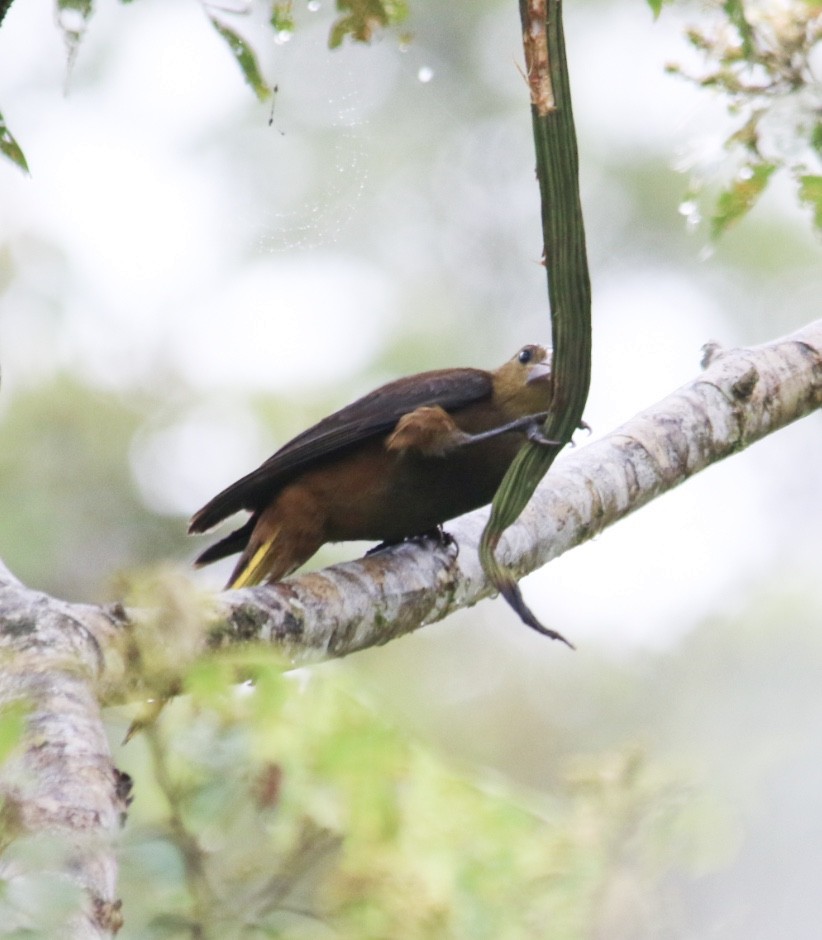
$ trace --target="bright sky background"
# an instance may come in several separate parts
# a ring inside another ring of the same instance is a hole
[[[70,76],[49,3],[14,3],[0,33],[0,107],[29,159],[31,178],[0,164],[0,247],[13,255],[17,276],[0,296],[1,408],[11,408],[15,391],[60,367],[72,367],[106,388],[144,382],[159,365],[187,379],[201,397],[181,418],[144,435],[134,459],[136,477],[152,507],[184,515],[277,447],[236,402],[249,390],[273,393],[352,386],[398,328],[408,288],[471,301],[467,289],[452,287],[447,274],[427,275],[433,257],[453,258],[452,273],[510,219],[502,235],[518,254],[521,288],[514,298],[492,264],[484,290],[511,306],[459,364],[495,366],[522,344],[545,316],[533,178],[506,163],[512,153],[529,166],[527,111],[515,16],[484,9],[471,54],[490,93],[510,110],[493,120],[475,114],[460,136],[461,102],[442,92],[442,74],[465,64],[448,62],[448,44],[426,34],[421,13],[418,39],[403,53],[388,39],[369,47],[324,52],[330,2],[290,41],[264,49],[266,77],[280,85],[272,127],[268,105],[257,105],[197,1],[143,0],[130,6],[101,0]],[[745,229],[712,255],[698,233],[675,258],[642,241],[630,196],[602,166],[638,158],[670,166],[687,155],[714,158],[724,118],[720,109],[662,71],[667,60],[687,58],[673,13],[656,25],[639,2],[605,9],[593,4],[568,11],[575,110],[581,136],[595,298],[595,362],[588,421],[599,435],[692,378],[705,340],[736,344],[765,341],[817,316],[822,254],[780,187],[762,210],[782,217],[802,249],[756,306],[744,282]],[[525,581],[532,607],[580,645],[594,639],[616,646],[666,643],[707,612],[734,608],[753,586],[777,573],[817,580],[822,522],[822,429],[816,416],[706,473]],[[398,123],[424,122],[414,147],[435,155],[431,180],[405,167]],[[432,312],[428,356],[417,368],[437,365],[447,321]],[[397,222],[359,244],[356,234],[371,225],[365,209],[387,215],[398,205]],[[370,166],[396,162],[396,173],[380,192]],[[438,217],[436,243],[420,237],[414,223]],[[517,626],[498,607],[500,640]],[[513,309],[521,311],[521,325],[504,326]],[[684,233],[684,221],[672,213],[669,226]],[[317,183],[317,166],[331,166]]]

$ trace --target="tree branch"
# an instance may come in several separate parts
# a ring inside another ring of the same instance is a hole
[[[24,846],[28,836],[48,833],[52,872],[64,877],[67,872],[85,893],[80,912],[59,934],[68,938],[100,938],[112,936],[123,922],[116,894],[116,862],[111,842],[127,806],[129,782],[112,764],[95,691],[97,677],[104,671],[104,655],[99,642],[110,630],[95,608],[65,604],[22,586],[0,562],[0,715],[16,705],[25,712],[25,730],[21,747],[3,765],[0,780],[6,836],[20,836],[3,853],[0,876],[25,880],[29,873]]]
[[[602,439],[565,454],[553,467],[516,524],[507,530],[498,550],[501,560],[519,578],[586,540],[701,470],[822,406],[822,319],[792,335],[760,347],[727,351],[706,350],[707,368],[700,376]],[[479,510],[448,526],[460,549],[406,543],[364,559],[296,577],[276,585],[223,593],[217,599],[221,614],[216,643],[255,638],[278,644],[297,661],[342,655],[391,640],[489,596],[494,591],[480,565],[476,552],[488,510]]]
[[[697,378],[600,440],[566,453],[557,461],[518,522],[507,530],[499,548],[502,559],[520,578],[589,538],[698,472],[822,406],[822,323],[820,319],[788,337],[757,347],[725,351],[706,347],[707,367]],[[476,603],[493,592],[476,555],[488,509],[469,514],[448,525],[457,545],[412,540],[355,561],[300,575],[276,584],[225,592],[212,598],[209,636],[196,643],[185,637],[180,654],[170,658],[177,668],[207,645],[216,648],[254,639],[274,644],[296,662],[335,657],[386,642]],[[158,615],[154,612],[66,604],[26,590],[0,577],[0,628],[18,620],[8,599],[18,591],[29,597],[29,624],[70,623],[72,633],[56,627],[40,639],[40,648],[55,651],[35,663],[40,675],[75,656],[105,702],[121,700],[127,685],[135,688],[140,676],[123,676],[123,651],[130,635]],[[67,651],[70,636],[84,640]],[[165,629],[163,642],[172,642]]]

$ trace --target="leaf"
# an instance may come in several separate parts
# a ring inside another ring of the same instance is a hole
[[[814,223],[818,229],[822,230],[822,176],[814,175],[804,175],[799,177],[799,196],[800,200],[811,208],[813,213]]]
[[[561,16],[562,0],[549,0],[545,6],[520,4],[523,36],[544,35],[545,48],[525,42],[526,68],[529,76],[547,64],[550,71],[552,108],[541,108],[532,91],[532,119],[541,202],[543,254],[547,271],[553,345],[552,367],[553,397],[552,410],[541,430],[547,439],[560,444],[543,446],[532,443],[522,447],[507,472],[494,497],[489,519],[483,531],[479,549],[480,561],[490,581],[527,625],[552,638],[568,641],[555,631],[544,627],[525,604],[515,578],[494,556],[503,532],[519,515],[558,452],[580,425],[588,393],[591,368],[591,294],[583,218],[579,192],[578,156]]]
[[[295,25],[292,0],[279,0],[273,3],[270,19],[270,24],[276,32],[294,32]]]
[[[721,193],[717,201],[716,209],[711,221],[712,237],[716,238],[741,219],[754,205],[766,187],[772,174],[777,167],[774,163],[762,162],[757,164],[744,166],[737,177],[728,189]]]
[[[247,82],[251,87],[260,101],[266,100],[271,94],[271,89],[263,77],[258,64],[255,52],[244,38],[212,16],[210,19],[214,27],[220,35],[227,43]]]
[[[526,444],[521,449],[507,473],[494,497],[491,514],[482,535],[479,551],[482,566],[492,583],[524,623],[545,636],[565,643],[573,649],[573,644],[559,632],[543,625],[526,604],[514,576],[500,564],[495,554],[501,535],[505,529],[516,521],[561,448],[557,446]]]
[[[347,35],[355,42],[369,43],[377,31],[404,21],[408,13],[407,3],[403,0],[337,0],[337,10],[345,15],[338,18],[332,26],[329,38],[329,47],[333,49],[339,47]]]
[[[666,2],[670,2],[670,0],[646,0],[653,14],[654,20],[658,19],[661,13],[662,9]]]
[[[9,130],[1,113],[0,114],[0,152],[9,159],[27,174],[29,173],[28,165],[22,150]]]
[[[728,18],[739,34],[743,56],[748,60],[754,58],[756,54],[756,50],[753,30],[745,15],[743,3],[739,0],[724,0],[723,9]]]

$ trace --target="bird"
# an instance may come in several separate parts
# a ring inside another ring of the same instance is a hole
[[[541,444],[557,444],[544,438],[541,427],[550,410],[552,398],[551,348],[531,343],[494,371],[465,367],[428,371],[391,381],[338,410],[292,439],[254,470],[221,491],[191,517],[189,533],[203,533],[242,510],[251,514],[242,525],[203,551],[195,561],[197,568],[237,553],[241,554],[225,587],[234,589],[279,581],[298,569],[325,543],[367,539],[388,545],[431,534],[442,536],[442,523],[489,503],[525,439]]]

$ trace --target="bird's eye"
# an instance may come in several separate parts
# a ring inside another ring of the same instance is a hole
[[[533,357],[533,349],[529,347],[525,347],[519,352],[518,357],[518,361],[522,364],[526,364],[530,362]]]

